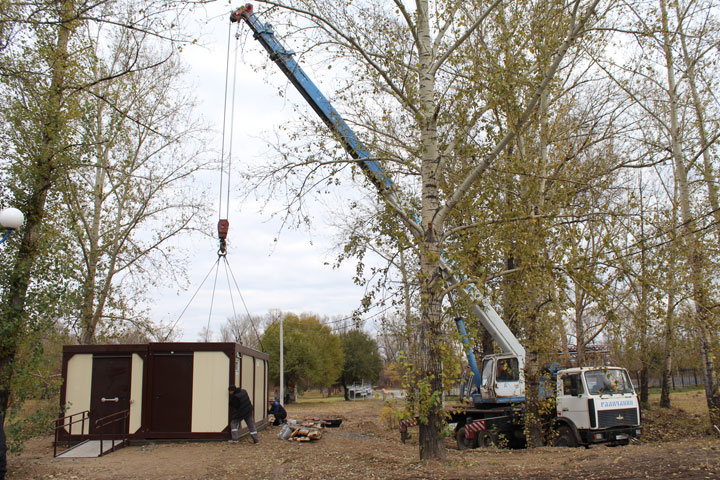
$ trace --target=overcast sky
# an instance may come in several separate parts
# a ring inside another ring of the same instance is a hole
[[[260,212],[261,202],[241,201],[238,189],[239,171],[250,163],[263,161],[269,147],[260,138],[282,123],[299,119],[287,100],[279,97],[276,88],[266,83],[268,77],[276,86],[285,82],[285,77],[276,67],[258,73],[250,67],[260,65],[267,55],[243,23],[240,29],[241,35],[236,87],[233,144],[233,164],[227,260],[250,314],[263,314],[272,309],[301,313],[312,312],[329,316],[349,316],[360,303],[365,290],[353,283],[354,262],[337,269],[331,268],[335,255],[330,249],[334,232],[325,222],[328,213],[318,210],[311,231],[294,231],[285,229],[279,237],[280,221]],[[213,302],[214,265],[218,258],[216,241],[198,238],[193,241],[191,263],[187,266],[191,284],[186,291],[178,291],[177,287],[162,289],[155,293],[156,302],[152,309],[153,319],[171,323],[177,321],[188,302],[190,306],[177,323],[182,332],[180,340],[197,341],[201,330],[209,323],[216,335],[226,318],[233,315],[232,299],[238,314],[245,314],[245,308],[235,289],[231,299],[225,268],[220,268]],[[231,9],[226,2],[214,2],[198,15],[202,46],[190,46],[183,49],[182,58],[190,69],[188,77],[194,86],[199,105],[199,112],[214,128],[217,138],[213,147],[219,152],[222,142],[222,127],[229,13]],[[213,208],[217,211],[220,177],[218,172],[214,180],[210,177],[209,191],[216,194]],[[288,85],[289,101],[305,106],[302,98]],[[202,284],[197,296],[191,301],[192,296]],[[211,275],[202,283],[209,271]]]

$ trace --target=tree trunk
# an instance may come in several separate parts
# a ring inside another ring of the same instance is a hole
[[[663,367],[661,383],[660,407],[665,408],[671,408],[670,392],[671,388],[672,358],[669,352],[665,352],[663,360]]]
[[[645,218],[642,173],[641,171],[639,181],[640,225],[640,278],[639,283],[640,293],[639,303],[636,315],[640,343],[639,347],[641,364],[640,377],[640,393],[639,400],[642,405],[649,405],[649,370],[650,354],[648,346],[648,280],[645,229]]]
[[[417,4],[417,26],[419,65],[419,86],[420,108],[418,122],[420,127],[422,159],[421,170],[422,192],[421,223],[424,233],[420,247],[421,280],[420,285],[421,304],[419,372],[429,384],[429,398],[422,398],[422,409],[428,421],[420,423],[420,459],[444,459],[446,455],[443,439],[440,434],[444,420],[442,394],[443,366],[441,361],[444,342],[442,338],[441,278],[439,274],[439,263],[441,247],[439,241],[443,226],[436,224],[436,217],[439,210],[439,193],[438,178],[440,161],[435,113],[435,76],[432,70],[434,55],[430,30],[427,0],[419,0]]]
[[[575,321],[576,343],[576,366],[580,367],[585,365],[586,361],[585,350],[586,344],[586,340],[584,322],[584,300],[585,294],[578,282],[574,281],[575,295]]]
[[[677,249],[677,209],[674,205],[672,212],[671,221],[671,230],[672,240],[669,246],[668,270],[666,292],[667,290],[667,306],[665,316],[665,322],[663,336],[663,365],[661,389],[660,402],[660,406],[664,408],[670,408],[671,404],[670,397],[670,392],[672,380],[672,355],[674,351],[674,313],[676,301],[675,299],[677,288],[677,265],[676,261]],[[677,197],[677,188],[674,196]]]
[[[686,72],[692,96],[703,159],[703,174],[708,191],[708,200],[712,208],[715,225],[715,231],[718,243],[720,243],[720,202],[718,198],[718,189],[715,176],[713,172],[712,161],[709,148],[709,142],[705,126],[705,118],[704,107],[698,93],[695,69],[695,59],[691,59],[688,53],[685,36],[682,30],[682,23],[679,18],[680,39],[684,54],[686,66]],[[715,370],[710,342],[711,337],[705,322],[707,314],[703,303],[695,303],[699,316],[701,352],[703,359],[703,371],[707,403],[709,411],[710,421],[713,426],[720,427],[720,385]],[[698,251],[696,263],[702,262],[701,255]],[[696,278],[696,284],[700,285],[702,278]],[[674,5],[679,16],[679,5]],[[720,434],[719,430],[713,429],[714,434]]]
[[[543,419],[541,418],[540,379],[540,375],[539,360],[537,352],[527,352],[525,368],[526,403],[525,420],[525,433],[528,448],[542,447],[543,443]]]
[[[711,157],[710,144],[706,130],[705,109],[700,97],[697,86],[697,78],[695,68],[695,58],[691,58],[686,43],[686,37],[683,30],[679,3],[674,4],[678,18],[678,28],[686,70],[686,74],[691,93],[696,120],[697,131],[699,138],[703,161],[703,175],[707,189],[708,200],[712,209],[713,216],[715,223],[715,231],[718,244],[720,244],[720,204],[716,175],[714,174],[713,161]]]
[[[103,123],[102,116],[104,103],[100,103],[96,117],[96,127],[95,136],[97,145],[96,149],[97,163],[95,170],[95,179],[93,187],[93,193],[94,201],[90,229],[87,233],[88,239],[88,252],[86,260],[87,271],[83,288],[83,295],[81,311],[81,323],[82,327],[81,344],[89,344],[94,342],[97,325],[95,314],[96,280],[97,268],[100,257],[100,241],[99,236],[102,213],[102,208],[107,162],[108,147],[103,140]]]

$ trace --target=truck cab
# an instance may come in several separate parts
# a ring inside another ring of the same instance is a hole
[[[587,445],[595,443],[627,444],[631,438],[639,438],[642,434],[639,403],[627,370],[616,367],[577,367],[558,371],[557,377],[557,423],[560,443],[568,446]]]

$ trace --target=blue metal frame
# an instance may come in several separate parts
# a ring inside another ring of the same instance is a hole
[[[11,234],[14,230],[15,229],[8,229],[4,236],[0,240],[0,244],[2,244]]]
[[[470,368],[473,373],[473,377],[475,385],[479,390],[481,387],[481,375],[477,365],[476,358],[469,344],[468,337],[462,318],[456,318],[455,320],[457,328],[461,336],[462,342],[463,343]]]

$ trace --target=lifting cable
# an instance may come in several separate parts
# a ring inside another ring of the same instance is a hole
[[[230,282],[231,275],[248,317],[262,349],[262,342],[230,266],[227,256],[227,236],[229,228],[229,223],[228,219],[230,206],[232,151],[233,143],[235,101],[236,95],[238,53],[237,42],[240,36],[238,23],[235,41],[232,86],[230,97],[230,123],[228,128],[226,123],[228,115],[228,93],[230,62],[230,51],[232,47],[232,22],[229,22],[228,29],[224,98],[222,138],[218,215],[218,234],[219,242],[218,259],[215,263],[215,277],[211,299],[210,309],[205,334],[205,341],[209,341],[210,325],[214,303],[220,259],[223,259],[234,318],[237,318],[232,286]],[[223,195],[225,182],[227,190],[225,197],[225,215],[223,218]],[[228,152],[226,157],[225,152],[226,136],[228,145]],[[227,158],[227,174],[225,168],[225,162]]]
[[[189,307],[192,302],[195,298],[198,293],[213,270],[218,265],[220,256],[218,259],[207,273],[203,280],[181,312],[164,337],[162,341],[165,342],[169,339],[178,323]]]
[[[204,340],[209,342],[210,324],[213,310],[221,258],[224,262],[225,270],[234,318],[237,318],[232,286],[230,281],[231,277],[234,284],[259,343],[261,349],[263,348],[260,336],[248,309],[237,282],[227,259],[227,236],[229,228],[228,215],[229,217],[231,184],[230,177],[231,170],[234,121],[234,110],[236,88],[238,47],[236,46],[234,54],[234,66],[230,107],[230,124],[228,129],[226,121],[228,114],[228,96],[230,61],[230,52],[232,45],[232,23],[230,23],[228,29],[223,115],[221,156],[220,161],[220,177],[218,215],[218,228],[219,248],[217,252],[218,258],[203,279],[201,283],[167,333],[162,340],[167,341],[175,329],[178,323],[213,271],[215,271],[211,300]],[[226,137],[228,137],[228,151],[226,157],[225,152]],[[236,42],[240,36],[238,23],[238,30],[235,36]],[[225,214],[223,217],[223,200],[225,200]],[[225,166],[227,158],[227,171]]]
[[[230,119],[228,148],[227,161],[227,187],[225,215],[223,218],[223,198],[225,174],[225,155],[226,135],[228,131],[227,125],[228,93],[230,62],[230,52],[232,44],[232,24],[228,24],[228,29],[226,63],[223,113],[220,173],[219,197],[218,212],[218,227],[219,246],[218,255],[223,257],[226,253],[226,242],[229,226],[228,215],[229,217],[231,183],[230,178],[232,159],[232,151],[234,123],[234,108],[236,87],[237,69],[237,46],[234,50],[234,63],[232,89],[230,111]],[[235,35],[236,41],[239,37],[239,30]]]

